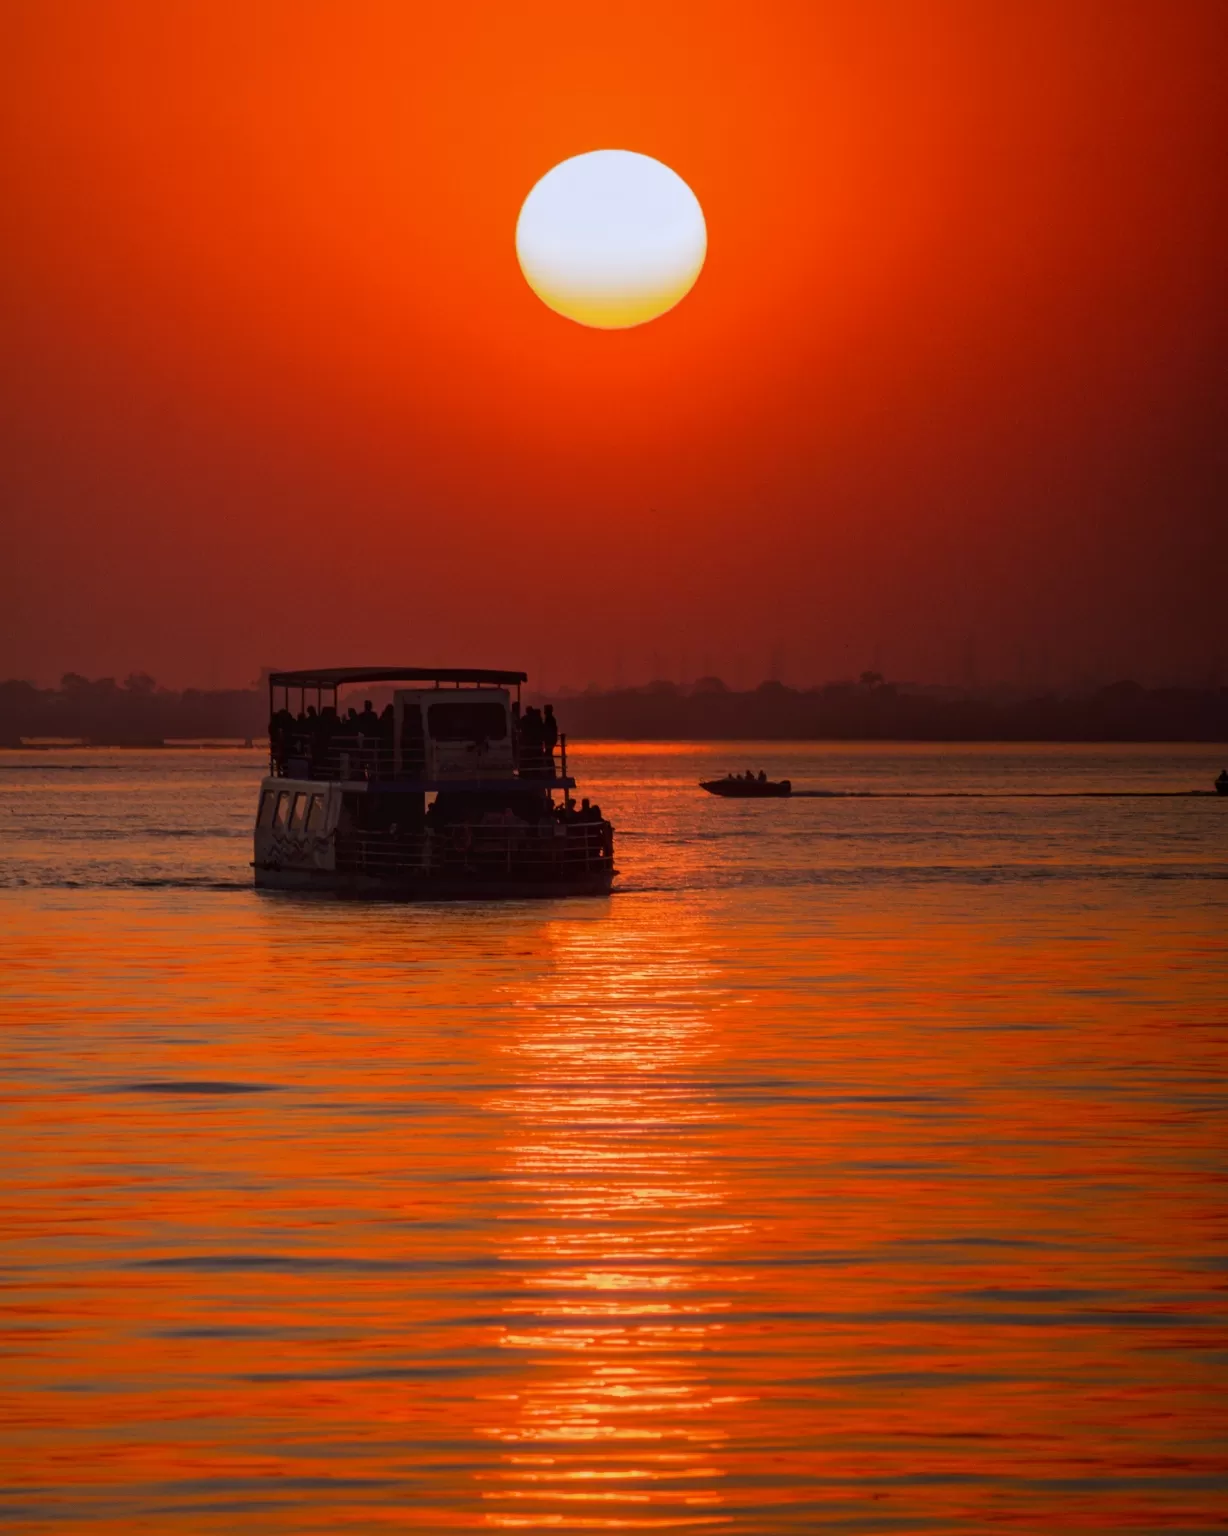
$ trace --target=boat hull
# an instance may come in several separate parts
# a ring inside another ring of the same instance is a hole
[[[495,820],[444,821],[434,828],[422,817],[421,796],[412,783],[376,791],[366,782],[293,780],[273,776],[264,780],[258,805],[253,848],[254,885],[259,890],[404,902],[528,900],[609,894],[614,876],[613,830],[605,820]]]
[[[397,878],[363,873],[299,868],[255,867],[255,888],[262,890],[401,902],[412,902],[557,899],[584,896],[607,896],[611,891],[613,872],[599,872],[571,875],[559,880],[430,876]]]
[[[792,793],[790,781],[764,783],[741,781],[713,780],[700,782],[700,787],[714,795],[725,798],[741,798],[756,799],[789,797]]]

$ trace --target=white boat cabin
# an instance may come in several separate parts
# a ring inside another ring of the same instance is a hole
[[[511,695],[506,688],[477,687],[464,689],[401,689],[394,692],[394,773],[398,779],[457,782],[478,779],[511,779],[517,769]]]

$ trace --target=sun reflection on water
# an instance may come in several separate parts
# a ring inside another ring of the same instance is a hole
[[[683,922],[665,935],[647,928],[577,926],[558,932],[552,972],[534,997],[515,999],[521,1026],[509,1044],[512,1086],[492,1106],[510,1127],[504,1154],[512,1237],[502,1251],[519,1295],[507,1302],[498,1343],[519,1354],[519,1391],[499,1403],[503,1414],[486,1432],[505,1448],[498,1469],[487,1474],[488,1525],[508,1528],[677,1529],[726,1526],[721,1459],[739,1397],[715,1387],[706,1360],[737,1287],[752,1279],[720,1263],[734,1238],[744,1242],[749,1227],[727,1217],[727,1187],[714,1152],[724,1115],[704,1076],[718,1049],[712,1019],[724,999],[699,926]]]

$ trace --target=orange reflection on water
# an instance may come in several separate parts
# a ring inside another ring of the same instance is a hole
[[[798,898],[633,894],[587,907],[410,913],[229,898],[52,898],[3,909],[3,1369],[0,1400],[5,1518],[18,1531],[313,1533],[379,1528],[704,1529],[785,1536],[831,1527],[1086,1531],[1212,1529],[1222,1505],[1225,991],[1218,888],[1181,903],[1127,890],[1076,914],[1035,891],[912,893],[881,888]]]
[[[714,1389],[706,1359],[737,1293],[754,1275],[715,1266],[751,1226],[727,1218],[727,1184],[714,1151],[726,1127],[714,1093],[704,1091],[705,1073],[719,1049],[712,1015],[726,1000],[698,922],[672,924],[667,934],[639,925],[564,929],[557,935],[548,982],[531,997],[513,995],[519,1027],[510,1043],[511,1085],[492,1105],[510,1124],[505,1153],[513,1235],[503,1253],[524,1295],[508,1303],[499,1343],[520,1353],[523,1386],[503,1419],[487,1432],[506,1449],[501,1469],[487,1475],[492,1526],[651,1529],[725,1526],[719,1454],[731,1434],[730,1415],[744,1397]]]

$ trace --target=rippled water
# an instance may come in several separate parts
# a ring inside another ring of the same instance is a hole
[[[1204,796],[1223,750],[1221,748],[589,747],[576,767],[619,828],[620,892],[607,901],[404,908],[294,899],[250,890],[250,825],[260,761],[254,753],[0,754],[0,1352],[0,1521],[16,1531],[293,1532],[398,1529],[828,1531],[1210,1531],[1226,1524],[1228,913],[1228,803]],[[702,796],[697,778],[748,765],[851,796],[739,805]]]

